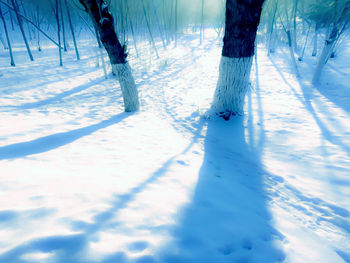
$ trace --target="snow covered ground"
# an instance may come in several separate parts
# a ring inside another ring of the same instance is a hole
[[[147,44],[139,43],[140,57],[136,59],[134,50],[130,50],[130,62],[141,96],[142,111],[135,113],[123,113],[121,94],[117,80],[111,75],[105,81],[102,67],[96,68],[96,48],[93,40],[80,41],[81,61],[75,62],[73,50],[64,55],[64,67],[58,67],[57,50],[46,46],[43,52],[34,52],[35,62],[29,62],[23,46],[17,46],[14,51],[17,67],[8,67],[8,55],[3,49],[0,54],[0,262],[115,262],[160,263],[283,262],[301,263],[310,262],[327,263],[350,262],[350,64],[350,44],[346,42],[340,55],[327,65],[320,85],[314,88],[310,82],[316,59],[308,56],[299,64],[303,78],[296,79],[284,48],[267,57],[264,46],[259,46],[252,74],[252,90],[248,96],[244,115],[229,122],[205,117],[217,82],[221,42],[214,31],[207,31],[205,42],[200,46],[198,36],[190,35],[181,37],[176,48],[172,44],[164,51],[159,43],[159,60]]]

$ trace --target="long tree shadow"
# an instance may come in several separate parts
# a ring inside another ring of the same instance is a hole
[[[55,134],[43,137],[30,141],[8,145],[6,146],[0,147],[0,160],[27,157],[25,156],[46,152],[63,146],[73,142],[85,136],[90,135],[95,132],[99,130],[115,124],[130,116],[131,113],[121,113],[99,123],[85,127],[65,132]]]
[[[74,232],[78,232],[78,234],[62,235],[56,235],[45,237],[32,239],[13,248],[4,253],[0,254],[0,262],[15,263],[26,263],[31,262],[22,257],[31,253],[51,253],[54,255],[50,258],[50,262],[81,263],[97,262],[84,256],[87,252],[89,248],[89,243],[95,239],[101,231],[114,231],[118,226],[118,222],[113,222],[113,219],[117,216],[119,211],[125,208],[134,200],[138,193],[142,192],[150,185],[167,174],[168,169],[178,157],[189,152],[202,136],[200,134],[205,124],[205,120],[201,120],[198,124],[193,138],[184,150],[170,158],[160,167],[145,180],[141,182],[124,194],[115,194],[109,204],[109,208],[94,215],[92,224],[84,221],[80,221],[68,220],[68,224],[70,224]],[[130,261],[123,252],[119,251],[103,258],[98,262],[109,263],[121,263]],[[0,221],[11,221],[16,217],[23,216],[16,212],[12,211],[4,211],[2,214],[0,211]]]
[[[327,75],[327,83],[319,84],[314,86],[320,93],[339,107],[346,111],[350,114],[350,93],[349,84],[348,84],[350,80],[349,76],[346,72],[339,69],[338,66],[336,68],[330,60],[326,65],[327,69],[324,73],[324,75]]]
[[[333,133],[322,120],[317,113],[312,103],[313,102],[312,97],[312,91],[309,86],[305,85],[299,78],[298,82],[301,88],[302,94],[300,95],[292,85],[288,81],[285,77],[283,73],[278,66],[270,56],[270,60],[280,75],[283,81],[291,90],[294,94],[297,99],[304,105],[306,109],[311,115],[314,119],[316,123],[319,128],[324,139],[333,144],[338,146],[346,152],[350,154],[350,146],[344,143],[339,137],[334,135]]]
[[[95,85],[102,83],[106,79],[101,77],[88,83],[85,83],[71,89],[58,94],[52,97],[39,101],[35,102],[25,103],[21,105],[15,106],[1,106],[1,108],[4,108],[10,110],[18,109],[21,110],[27,110],[36,108],[59,102],[66,97],[67,97],[85,90]]]
[[[275,241],[284,238],[272,225],[271,216],[267,206],[268,197],[264,190],[263,178],[265,173],[260,160],[260,154],[247,144],[245,137],[245,128],[243,124],[244,117],[238,117],[229,122],[214,120],[209,120],[205,142],[205,154],[192,202],[182,213],[182,219],[172,232],[174,239],[162,250],[160,262],[174,263],[191,262],[211,263],[216,262],[282,262],[285,258],[284,252],[275,247]]]

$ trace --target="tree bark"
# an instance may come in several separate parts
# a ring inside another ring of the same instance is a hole
[[[225,33],[223,41],[224,43],[222,51],[222,56],[219,71],[219,77],[215,93],[212,107],[215,113],[227,120],[233,115],[239,115],[243,113],[244,100],[249,87],[249,80],[252,63],[252,59],[254,55],[256,34],[261,15],[262,7],[264,0],[226,0],[226,10]]]
[[[117,76],[121,86],[124,102],[125,112],[137,111],[139,108],[138,92],[132,75],[131,70],[126,58],[127,54],[123,47],[121,45],[119,41],[113,25],[114,20],[112,16],[109,12],[108,7],[103,0],[79,0],[89,14],[98,31],[100,39],[106,50],[110,60],[114,72]]]

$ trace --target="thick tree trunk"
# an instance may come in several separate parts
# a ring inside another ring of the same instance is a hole
[[[101,41],[105,48],[109,57],[114,72],[117,76],[119,80],[123,95],[125,111],[129,112],[138,110],[139,106],[138,93],[131,71],[130,67],[127,62],[126,57],[127,55],[124,49],[121,45],[113,26],[113,18],[103,0],[79,0],[89,14],[98,31]]]
[[[224,43],[222,51],[222,55],[219,72],[219,77],[212,107],[215,113],[227,120],[233,115],[243,114],[245,96],[249,88],[249,80],[252,63],[252,59],[254,55],[256,34],[264,0],[258,0],[254,1],[248,0],[226,0],[226,17]]]

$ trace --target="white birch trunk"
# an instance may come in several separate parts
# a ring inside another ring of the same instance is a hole
[[[245,97],[247,92],[249,88],[249,82],[252,63],[253,57],[231,58],[223,56],[222,55],[221,59],[219,71],[219,77],[218,82],[214,96],[212,108],[215,113],[221,116],[225,116],[229,118],[230,115],[238,115],[243,113],[243,109]]]
[[[128,63],[124,64],[112,64],[112,68],[113,72],[117,75],[122,91],[124,103],[125,111],[128,112],[136,111],[139,109],[139,105],[138,92],[131,71],[131,69]]]

